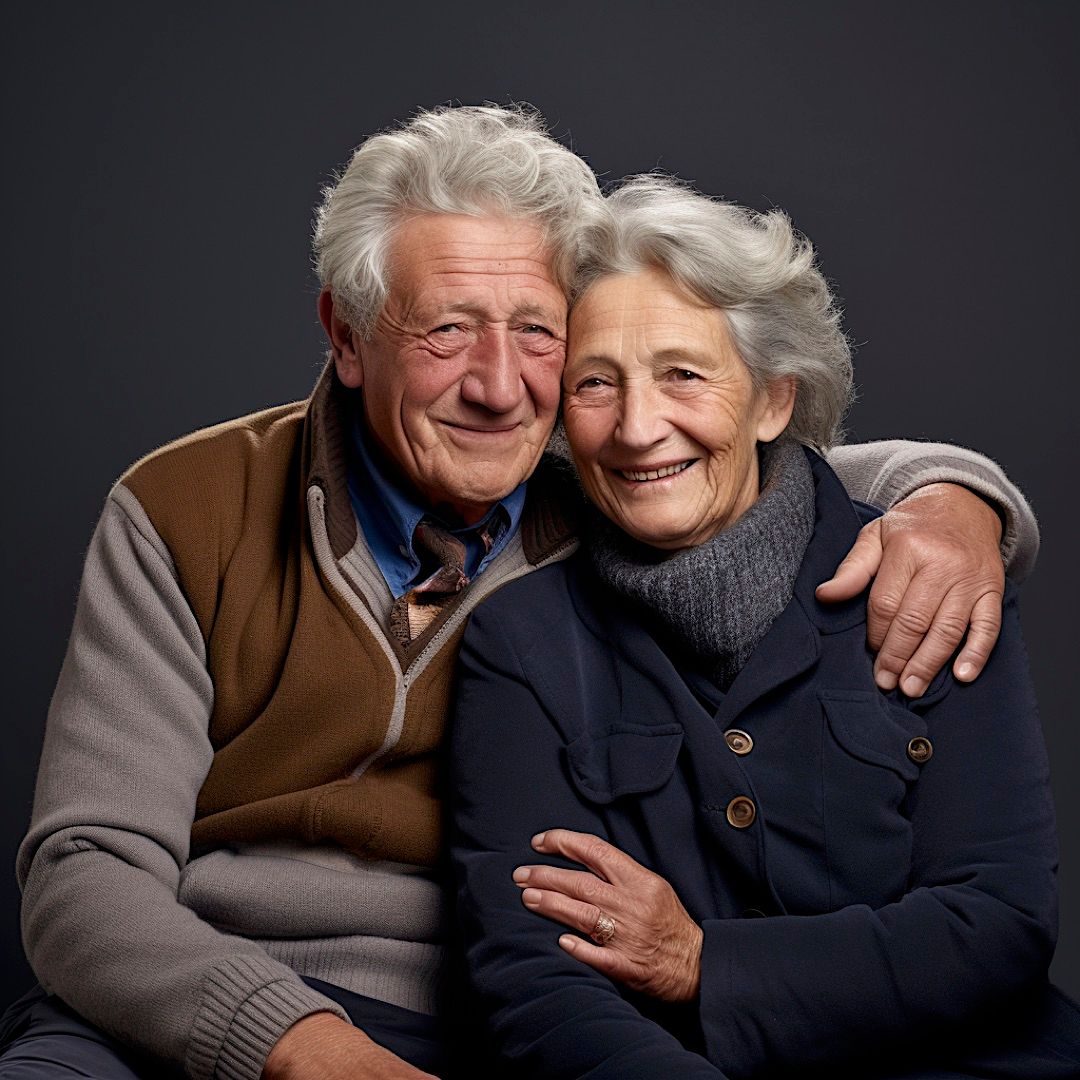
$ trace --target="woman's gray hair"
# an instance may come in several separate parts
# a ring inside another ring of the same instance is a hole
[[[558,282],[568,294],[572,278],[580,223],[592,214],[602,198],[590,166],[547,134],[543,118],[529,106],[518,105],[508,108],[492,106],[444,107],[421,111],[407,123],[368,138],[354,153],[347,167],[323,192],[323,200],[316,212],[313,253],[320,282],[331,289],[339,316],[360,332],[369,334],[388,292],[388,252],[396,227],[413,215],[429,213],[481,216],[495,215],[532,222],[542,228]]]
[[[797,381],[796,403],[786,434],[802,442],[825,450],[839,439],[841,421],[853,398],[852,368],[849,344],[840,326],[840,311],[817,265],[812,244],[794,230],[788,217],[780,210],[761,213],[702,195],[672,178],[648,175],[629,178],[606,198],[606,211],[586,227],[574,294],[577,299],[598,279],[609,274],[630,273],[653,267],[664,271],[687,292],[724,312],[736,347],[758,389],[779,377],[794,376]]]

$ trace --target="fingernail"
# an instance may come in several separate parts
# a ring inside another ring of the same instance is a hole
[[[544,831],[533,836],[531,843],[534,848],[540,848],[544,843],[546,835]]]
[[[976,673],[974,663],[966,662],[959,666],[956,672],[956,676],[960,679],[965,681],[973,679]]]
[[[902,687],[904,694],[911,698],[919,697],[925,688],[923,682],[918,677],[912,676],[903,681]]]
[[[577,946],[579,939],[569,934],[560,935],[559,942],[560,946],[569,952],[573,952]]]
[[[520,883],[524,882],[528,880],[531,872],[529,867],[520,867],[514,870],[512,877],[514,881]]]
[[[525,906],[532,908],[538,907],[541,899],[541,894],[540,890],[532,888],[526,888],[522,894],[522,899]]]
[[[875,673],[875,681],[879,688],[886,692],[891,691],[897,687],[898,683],[898,678],[896,674],[886,669],[881,669]]]

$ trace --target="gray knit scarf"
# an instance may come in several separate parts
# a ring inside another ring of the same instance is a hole
[[[760,449],[761,495],[751,508],[730,527],[703,544],[679,552],[670,557],[631,538],[594,511],[588,530],[593,565],[605,583],[661,622],[665,636],[688,648],[701,668],[725,691],[789,600],[815,523],[815,490],[811,470],[801,445],[790,440],[781,440]]]

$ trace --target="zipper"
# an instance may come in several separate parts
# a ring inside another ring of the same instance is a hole
[[[387,754],[397,745],[403,731],[406,697],[410,682],[402,671],[381,627],[375,622],[374,617],[362,600],[349,585],[333,557],[326,529],[324,511],[325,494],[318,485],[314,484],[307,491],[309,526],[317,564],[329,583],[374,636],[387,659],[395,678],[395,696],[390,718],[382,744],[358,765],[350,775],[350,779],[357,780],[375,763]]]
[[[317,563],[329,583],[374,636],[387,659],[395,676],[395,701],[383,743],[356,767],[350,775],[350,779],[359,779],[368,769],[396,746],[403,731],[407,693],[414,680],[460,625],[483,600],[503,586],[541,568],[569,557],[578,547],[578,539],[573,537],[564,541],[547,556],[536,564],[527,564],[501,577],[497,574],[488,580],[489,588],[477,590],[474,600],[463,610],[459,608],[436,634],[420,654],[403,670],[386,639],[385,632],[345,578],[330,548],[324,514],[325,494],[316,483],[308,489],[308,509],[309,525]],[[479,579],[482,583],[490,570]]]
[[[446,640],[480,603],[502,587],[548,565],[562,560],[570,556],[578,547],[578,538],[570,538],[562,543],[546,557],[536,564],[527,564],[499,579],[486,590],[479,590],[475,600],[462,612],[460,608],[436,634],[421,653],[410,663],[405,673],[406,679],[423,660],[425,665],[442,646]]]

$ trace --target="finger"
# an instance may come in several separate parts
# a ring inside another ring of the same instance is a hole
[[[640,864],[614,846],[594,835],[563,829],[550,829],[533,837],[532,844],[535,850],[548,854],[556,853],[583,864],[604,881],[616,885],[634,881],[636,877],[649,873]]]
[[[868,601],[868,641],[872,649],[877,647],[878,652],[874,666],[874,676],[878,686],[887,692],[896,687],[909,661],[916,652],[933,625],[941,600],[942,592],[940,584],[930,581],[926,574],[914,577],[905,591],[898,597],[883,583],[876,583]],[[874,597],[879,585],[881,596]]]
[[[817,587],[815,595],[823,602],[836,602],[852,598],[864,591],[877,572],[882,557],[881,530],[880,519],[876,519],[862,528],[851,550],[838,567],[832,578],[822,583]]]
[[[544,865],[520,866],[513,873],[513,879],[520,888],[530,887],[559,893],[580,901],[597,905],[610,913],[612,906],[620,908],[617,890],[594,874],[586,871],[575,871]]]
[[[636,974],[635,965],[630,959],[611,946],[600,946],[571,934],[562,934],[559,939],[559,945],[569,954],[615,981],[629,984]]]
[[[586,935],[591,934],[602,912],[599,907],[570,898],[560,893],[529,887],[522,892],[522,902],[529,910]]]
[[[971,621],[966,642],[954,665],[954,674],[960,681],[969,682],[978,677],[987,661],[1000,633],[1002,618],[1002,594],[995,590],[986,593],[977,601],[971,613]]]
[[[916,698],[923,694],[933,679],[957,649],[968,628],[968,621],[972,612],[970,600],[966,594],[954,588],[944,599],[936,612],[926,635],[904,667],[900,676],[899,685],[904,694],[910,698]]]

